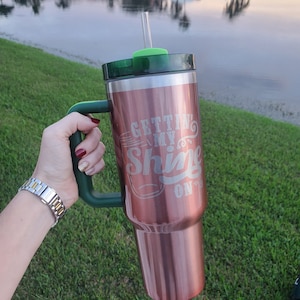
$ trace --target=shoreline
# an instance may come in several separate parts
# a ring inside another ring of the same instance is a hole
[[[200,91],[199,96],[200,97],[206,100],[226,105],[237,108],[260,115],[270,118],[277,121],[282,122],[289,123],[300,127],[300,112],[299,108],[296,108],[296,105],[289,105],[283,101],[281,102],[276,102],[270,101],[266,102],[257,100],[249,99],[239,99],[235,96],[223,98],[218,96]],[[6,33],[0,32],[0,38],[8,40],[31,47],[39,49],[47,53],[75,62],[84,64],[101,69],[102,61],[95,61],[89,58],[72,54],[62,50],[48,47],[32,42],[18,39]]]

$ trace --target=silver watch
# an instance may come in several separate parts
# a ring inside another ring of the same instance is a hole
[[[19,189],[19,191],[24,190],[28,191],[39,197],[41,201],[49,207],[54,215],[55,221],[54,225],[52,226],[53,228],[64,215],[66,211],[66,209],[59,196],[57,195],[56,191],[41,181],[35,178],[29,178]]]

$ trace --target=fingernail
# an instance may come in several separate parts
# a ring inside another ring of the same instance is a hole
[[[95,118],[91,118],[91,121],[96,124],[99,124],[100,122],[100,120]]]
[[[89,176],[92,175],[92,174],[94,170],[94,168],[91,168],[87,170],[86,169],[85,174]]]
[[[83,149],[79,149],[75,151],[75,153],[76,157],[80,159],[81,158],[86,154],[86,151]]]
[[[89,164],[86,162],[81,162],[80,164],[79,162],[78,169],[82,172],[83,172],[87,169]]]

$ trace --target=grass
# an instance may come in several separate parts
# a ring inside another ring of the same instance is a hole
[[[300,220],[299,216],[300,206],[300,128],[208,101],[200,100],[209,205],[203,218],[205,247],[206,288],[197,299],[207,300],[228,299],[274,299],[287,299],[294,280],[300,269]],[[121,208],[107,209],[93,209],[79,200],[70,210],[62,222],[49,233],[33,260],[17,290],[13,299],[148,299],[144,290],[131,226],[127,220]],[[31,175],[38,154],[40,138],[43,128],[62,117],[70,106],[79,101],[105,98],[105,90],[100,70],[52,56],[40,50],[0,39],[0,200],[0,210],[6,205],[26,178]],[[107,150],[105,157],[107,168],[95,181],[95,186],[104,191],[117,191],[118,184],[108,115],[101,115],[101,125]]]

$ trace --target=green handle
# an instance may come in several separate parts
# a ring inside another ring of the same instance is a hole
[[[70,144],[73,164],[73,168],[79,190],[79,195],[85,202],[94,207],[118,207],[123,206],[123,202],[120,193],[111,193],[105,194],[95,191],[93,185],[91,176],[88,176],[84,173],[79,171],[78,166],[78,159],[75,155],[75,149],[78,144],[82,141],[82,135],[80,131],[78,131],[70,137]],[[106,100],[99,101],[99,100],[92,101],[80,102],[76,104],[69,109],[68,114],[72,112],[78,112],[83,114],[96,113],[101,113],[110,112],[111,110],[110,102]]]

